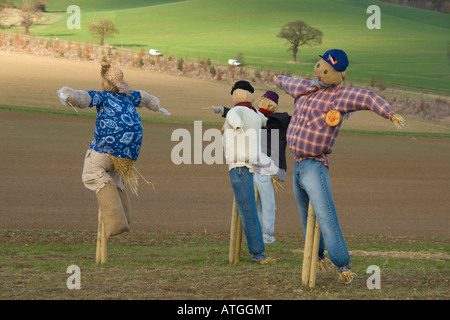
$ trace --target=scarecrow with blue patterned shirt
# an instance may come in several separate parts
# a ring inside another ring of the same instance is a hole
[[[293,180],[293,191],[298,205],[304,231],[306,227],[309,201],[311,203],[321,230],[318,261],[323,263],[325,244],[331,261],[338,269],[339,278],[350,284],[353,277],[350,265],[350,256],[339,225],[330,186],[328,154],[331,154],[342,123],[343,116],[352,112],[360,110],[371,110],[386,119],[391,120],[398,128],[402,127],[404,122],[403,118],[394,112],[388,102],[371,91],[340,85],[346,76],[346,70],[349,64],[346,53],[338,48],[327,51],[314,66],[315,77],[311,80],[281,76],[274,77],[277,86],[295,99],[293,113],[287,132],[287,143],[295,158]]]
[[[93,139],[89,146],[85,156],[82,180],[86,188],[96,192],[99,207],[105,230],[106,241],[110,236],[117,235],[130,230],[129,225],[131,221],[131,207],[128,195],[127,187],[136,195],[140,175],[135,166],[135,162],[138,158],[141,148],[143,136],[143,129],[140,116],[137,109],[144,107],[155,112],[159,111],[166,115],[171,115],[168,111],[160,107],[160,100],[144,91],[131,91],[124,79],[123,72],[118,68],[111,66],[109,62],[103,62],[101,66],[101,86],[103,91],[85,90],[75,90],[68,87],[62,87],[57,93],[62,103],[80,109],[96,107],[97,113],[96,124]]]

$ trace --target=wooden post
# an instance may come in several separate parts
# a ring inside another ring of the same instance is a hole
[[[232,212],[231,223],[230,240],[229,253],[229,261],[232,265],[238,263],[240,254],[240,245],[242,229],[242,224],[240,219],[238,210],[235,198],[233,198]]]
[[[302,269],[302,284],[306,286],[307,284],[311,288],[315,287],[317,265],[318,259],[318,252],[320,240],[320,228],[318,223],[313,209],[311,204],[309,202],[307,223],[305,237],[305,242],[303,262]]]
[[[236,240],[235,245],[235,249],[234,264],[236,264],[239,262],[240,258],[241,249],[242,239],[242,222],[241,218],[238,213],[237,221]]]
[[[100,209],[99,208],[98,221],[98,228],[97,239],[96,258],[96,262],[97,264],[102,263],[106,263],[107,255],[107,241],[105,232],[105,228]]]
[[[315,287],[316,277],[317,268],[318,262],[318,255],[320,240],[320,229],[319,225],[317,221],[317,217],[315,217],[315,222],[314,233],[312,251],[311,262],[311,266],[309,282],[309,287],[311,288]]]
[[[96,256],[96,262],[98,265],[101,261],[101,247],[102,229],[102,218],[100,209],[99,208],[98,217],[98,228],[97,237]]]

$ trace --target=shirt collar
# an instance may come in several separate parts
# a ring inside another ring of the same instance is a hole
[[[256,112],[257,112],[256,108],[252,106],[251,102],[240,102],[234,105],[237,106],[244,106]]]
[[[259,108],[259,111],[264,114],[273,114],[273,112],[269,110],[263,108]]]

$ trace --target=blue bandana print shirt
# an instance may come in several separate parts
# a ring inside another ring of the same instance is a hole
[[[124,93],[114,93],[110,91],[97,91],[87,90],[92,99],[89,107],[96,107],[97,111],[96,125],[94,134],[94,138],[89,147],[95,151],[101,153],[107,153],[115,157],[137,160],[141,147],[143,135],[143,129],[140,116],[136,109],[141,101],[141,94],[137,91],[130,91],[131,96],[128,96]]]

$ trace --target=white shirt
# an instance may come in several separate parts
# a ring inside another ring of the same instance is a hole
[[[236,167],[248,167],[252,173],[253,171],[253,165],[258,162],[261,149],[260,136],[261,127],[266,125],[267,119],[262,113],[253,110],[245,106],[241,106],[237,105],[228,112],[226,118],[223,137],[223,143],[226,163],[228,164],[230,170]]]

